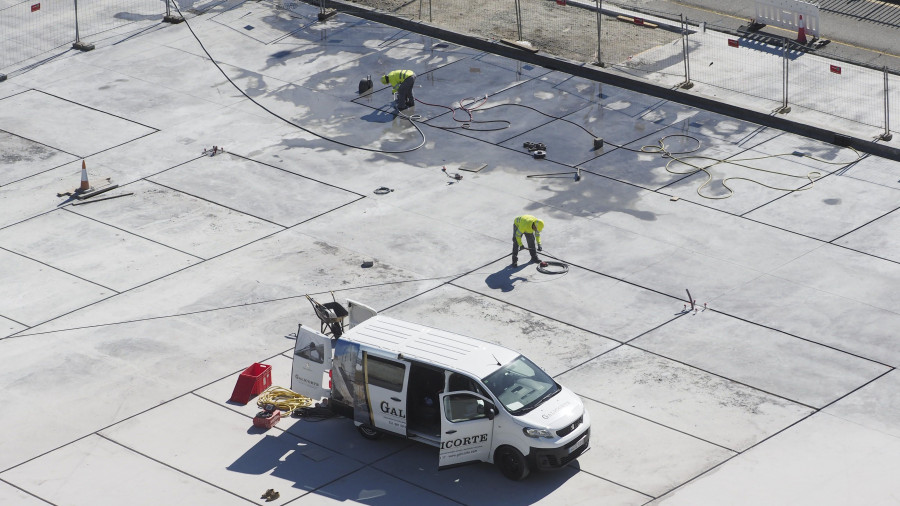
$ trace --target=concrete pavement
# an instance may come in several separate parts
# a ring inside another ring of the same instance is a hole
[[[895,162],[746,121],[343,14],[319,24],[314,7],[301,6],[293,15],[264,3],[230,2],[188,17],[189,25],[155,26],[89,53],[67,55],[0,84],[0,280],[0,353],[6,365],[0,373],[0,504],[262,504],[269,487],[282,494],[273,504],[733,504],[895,504],[900,492],[890,472],[900,463],[897,381],[900,248],[891,235],[900,202]],[[581,396],[593,416],[592,450],[561,472],[536,474],[523,482],[510,482],[487,463],[437,472],[435,449],[390,438],[375,442],[362,439],[345,418],[313,422],[287,418],[266,432],[250,427],[256,407],[227,401],[240,371],[256,361],[271,364],[274,384],[287,386],[296,324],[318,325],[305,293],[363,301],[390,315],[496,342],[520,350]],[[418,123],[395,116],[386,88],[358,97],[358,79],[398,67],[417,71],[416,98],[439,105],[488,94],[477,120],[495,123],[462,129],[444,108],[417,104]],[[545,219],[544,254],[570,265],[563,276],[542,275],[531,265],[509,268],[510,223],[524,211]],[[82,158],[95,186],[110,178],[126,196],[83,205],[57,194],[78,186]],[[546,141],[547,160],[533,159],[522,142]],[[687,287],[699,304],[696,312],[685,310]],[[602,149],[592,149],[594,136],[609,140]],[[214,145],[226,148],[220,155],[202,154]],[[224,72],[209,62],[198,38]]]

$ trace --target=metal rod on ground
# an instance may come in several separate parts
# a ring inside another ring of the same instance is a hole
[[[80,36],[78,20],[78,7],[77,0],[74,0],[74,7],[75,13],[74,11],[75,31],[75,44],[80,44]]]
[[[515,0],[516,19],[517,27],[517,41],[521,41],[525,39],[523,39],[522,30],[521,13],[520,2],[519,0]]]
[[[597,66],[604,67],[602,56],[602,29],[601,31],[602,23],[601,8],[602,4],[600,0],[595,0],[595,4],[597,21]]]
[[[789,113],[791,109],[788,105],[788,96],[789,74],[788,43],[790,43],[787,38],[783,38],[783,101],[782,106],[777,112],[784,114]]]
[[[429,0],[429,22],[433,22],[432,9],[432,0]]]
[[[84,201],[75,202],[71,205],[76,205],[74,206],[89,204],[109,200],[131,195],[135,194],[132,192],[127,193],[118,195],[95,199]]]
[[[890,120],[889,97],[889,75],[887,66],[883,66],[884,78],[884,125],[885,131],[880,137],[881,140],[888,141],[892,140],[892,135],[890,131]]]
[[[686,89],[692,88],[693,84],[690,77],[689,56],[689,50],[687,26],[683,14],[680,14],[682,35],[683,54],[685,71],[685,81],[679,86]]]
[[[423,1],[424,0],[419,0],[418,3],[418,19],[420,20],[422,19]]]
[[[74,0],[75,16],[75,41],[72,46],[73,49],[77,49],[83,51],[89,51],[94,49],[94,45],[89,43],[82,42],[80,39],[80,35],[78,19],[78,9],[77,0]]]

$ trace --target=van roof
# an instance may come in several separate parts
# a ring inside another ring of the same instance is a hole
[[[463,372],[467,372],[478,378],[484,378],[520,355],[515,351],[485,341],[382,315],[376,315],[355,326],[340,338],[342,339],[400,354],[405,358],[438,364]]]

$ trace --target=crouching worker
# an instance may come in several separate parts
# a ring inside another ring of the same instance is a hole
[[[523,215],[516,218],[514,222],[514,229],[512,255],[512,267],[516,267],[519,249],[524,249],[522,238],[523,234],[527,241],[532,262],[539,263],[540,261],[535,250],[542,251],[540,233],[544,226],[544,222],[531,215]],[[537,247],[534,246],[536,241]]]
[[[392,85],[392,92],[397,95],[397,109],[401,111],[416,104],[413,94],[413,89],[416,75],[410,70],[395,70],[381,77],[382,84],[388,85]]]

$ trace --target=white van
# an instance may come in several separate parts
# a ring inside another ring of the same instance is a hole
[[[375,439],[386,433],[417,440],[439,448],[439,469],[480,461],[495,463],[506,477],[520,481],[532,470],[560,469],[589,449],[590,418],[579,397],[555,381],[539,367],[515,351],[480,340],[381,315],[361,304],[348,300],[349,328],[324,322],[320,331],[299,325],[293,360],[291,390],[315,399],[327,399],[335,411],[352,419],[363,437]]]

